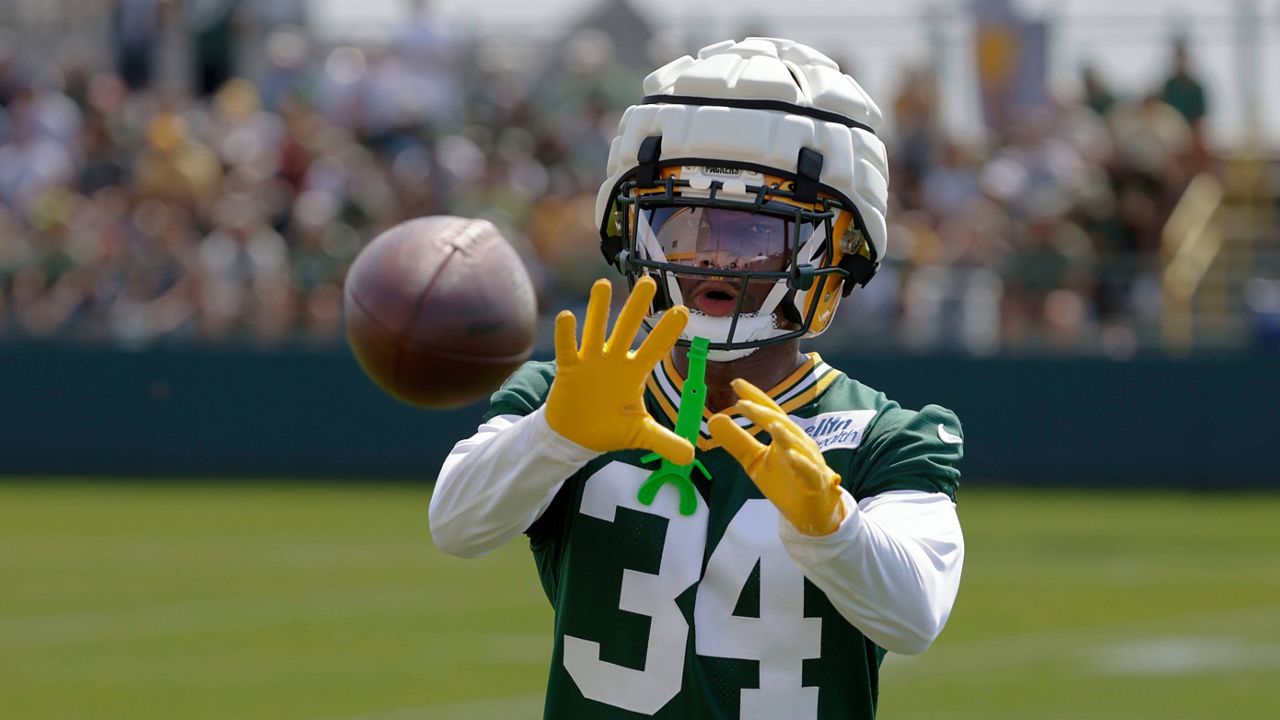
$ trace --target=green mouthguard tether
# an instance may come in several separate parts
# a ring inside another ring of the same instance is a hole
[[[675,433],[690,442],[696,450],[706,399],[705,375],[709,344],[708,338],[694,337],[688,355],[688,371],[683,386],[675,429]],[[660,458],[661,464],[640,486],[637,497],[642,504],[651,505],[661,487],[669,483],[678,490],[680,499],[679,510],[685,516],[694,515],[697,505],[697,494],[691,479],[692,471],[696,468],[705,478],[710,479],[710,474],[703,464],[695,458],[689,465],[678,465],[653,452],[640,459],[644,464]]]

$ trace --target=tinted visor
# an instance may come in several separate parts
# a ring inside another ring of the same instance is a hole
[[[797,234],[797,223],[793,220],[764,213],[712,207],[662,207],[642,211],[642,220],[652,232],[667,263],[704,268],[716,268],[734,271],[779,272],[786,270],[793,246],[804,243],[813,234],[815,224],[801,223]]]

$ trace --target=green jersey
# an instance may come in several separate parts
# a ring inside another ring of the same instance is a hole
[[[645,717],[690,720],[800,720],[874,718],[879,668],[885,652],[846,620],[819,589],[806,579],[779,539],[779,514],[738,465],[707,433],[704,419],[697,453],[712,477],[693,476],[699,497],[694,515],[681,515],[676,488],[664,486],[651,506],[637,501],[637,491],[656,464],[642,465],[640,450],[607,453],[588,463],[564,483],[550,506],[527,531],[541,581],[555,612],[554,647],[544,716],[551,720],[619,720]],[[859,500],[894,489],[955,495],[961,451],[959,422],[950,411],[934,405],[910,412],[811,355],[808,362],[769,393],[816,442],[850,494]],[[554,377],[554,363],[530,362],[523,367],[493,396],[488,416],[529,414],[543,403]],[[648,378],[645,399],[650,414],[670,428],[674,425],[682,383],[669,356]],[[767,443],[769,437],[743,417],[734,420]]]

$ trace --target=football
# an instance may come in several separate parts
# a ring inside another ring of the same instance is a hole
[[[489,221],[447,216],[433,216],[406,221],[383,232],[362,249],[347,273],[344,290],[344,311],[348,341],[361,367],[378,386],[402,401],[430,408],[457,407],[486,397],[531,355],[536,330],[536,298],[529,275],[515,250]]]

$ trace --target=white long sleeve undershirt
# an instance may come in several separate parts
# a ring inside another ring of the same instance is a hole
[[[788,523],[779,522],[781,542],[807,578],[823,591],[843,617],[884,649],[909,655],[923,652],[937,636],[949,616],[958,588],[965,551],[954,503],[944,494],[918,491],[890,491],[856,502],[845,490],[846,519],[836,531],[822,538],[803,535]],[[565,480],[599,454],[569,441],[550,428],[541,407],[528,416],[500,415],[481,425],[476,434],[456,444],[441,468],[429,508],[430,529],[435,544],[446,553],[471,558],[486,554],[528,529],[549,507]]]
[[[818,537],[803,535],[788,522],[779,522],[779,533],[786,549],[808,579],[821,589],[843,617],[883,648],[901,654],[917,654],[925,651],[945,626],[958,590],[964,555],[964,543],[954,503],[945,494],[916,491],[892,491],[869,497],[857,504],[847,491],[842,491],[847,516],[836,532]]]
[[[481,425],[476,434],[457,443],[447,457],[438,475],[429,510],[430,529],[434,543],[446,553],[467,558],[480,557],[527,530],[549,506],[565,480],[599,454],[570,441],[552,430],[545,419],[544,409],[540,407],[526,416],[500,415]]]

